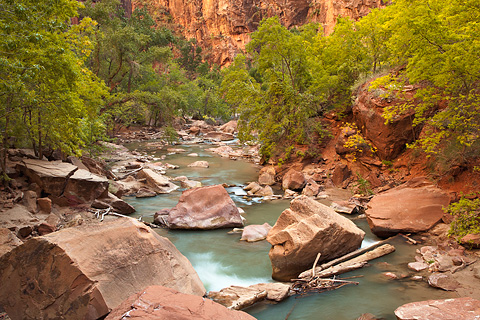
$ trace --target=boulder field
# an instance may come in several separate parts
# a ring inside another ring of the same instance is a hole
[[[151,285],[159,285],[169,287],[186,294],[192,294],[200,297],[205,294],[205,288],[189,261],[182,255],[168,239],[160,236],[142,223],[130,218],[116,218],[112,221],[69,228],[44,236],[33,238],[2,256],[0,260],[0,282],[2,286],[0,293],[0,302],[12,320],[23,319],[52,319],[56,318],[79,319],[99,319],[130,296]]]

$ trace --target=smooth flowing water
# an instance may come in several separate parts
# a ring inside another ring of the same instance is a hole
[[[414,260],[416,246],[407,245],[402,238],[395,238],[391,243],[397,248],[396,252],[371,262],[371,266],[343,275],[341,277],[364,276],[353,280],[360,282],[358,286],[352,285],[345,286],[337,290],[306,296],[292,297],[278,304],[263,302],[244,310],[260,320],[283,320],[288,316],[288,320],[352,320],[367,312],[386,319],[396,319],[393,312],[398,306],[409,302],[454,297],[454,294],[431,288],[423,281],[416,282],[409,280],[390,280],[382,273],[389,272],[408,275],[412,273],[406,267],[407,262]],[[231,285],[249,285],[264,282],[274,282],[271,278],[271,268],[268,252],[271,246],[265,241],[250,243],[239,241],[240,234],[229,235],[225,229],[206,231],[185,231],[157,229],[158,234],[169,238],[175,245],[191,262],[204,284],[207,290],[218,290]],[[179,169],[167,171],[168,176],[186,176],[193,180],[201,181],[203,185],[225,184],[238,186],[227,189],[234,201],[244,209],[247,224],[262,224],[266,222],[273,225],[283,210],[289,206],[289,201],[281,200],[261,203],[257,200],[245,200],[242,185],[257,179],[259,166],[241,160],[235,161],[219,157],[205,150],[209,145],[178,146],[188,151],[184,154],[167,155],[164,161],[179,166]],[[173,193],[145,199],[127,198],[125,199],[137,209],[137,215],[142,215],[146,221],[153,221],[153,213],[163,208],[171,208],[175,206],[181,194],[180,190]],[[370,231],[365,220],[357,220],[356,224],[366,232],[366,237],[362,246],[367,246],[379,240]],[[165,151],[144,149],[145,144],[133,144],[128,146],[130,149],[137,148],[144,150],[157,157],[165,155]],[[210,168],[188,168],[188,164],[199,160],[206,160],[210,163]],[[188,157],[186,153],[199,153],[199,157]]]

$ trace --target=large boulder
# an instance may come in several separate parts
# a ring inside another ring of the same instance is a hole
[[[441,220],[444,213],[442,208],[448,206],[450,202],[450,198],[446,193],[420,178],[416,178],[398,187],[389,190],[373,197],[369,204],[366,213],[368,223],[373,233],[380,237],[387,237],[399,233],[415,233],[425,231],[431,228]]]
[[[233,134],[237,131],[238,124],[236,120],[232,120],[219,127],[220,131],[228,133]]]
[[[364,237],[365,233],[348,219],[338,214],[332,209],[306,196],[301,196],[293,200],[289,209],[284,210],[268,234],[267,240],[272,246],[269,255],[273,270],[272,277],[279,281],[289,281],[311,267],[318,253],[321,254],[319,263],[331,260],[346,254],[359,248]]]
[[[282,182],[282,187],[284,190],[288,189],[295,190],[299,190],[303,188],[306,184],[306,179],[302,172],[298,171],[294,169],[290,169],[284,176]]]
[[[160,285],[172,288],[184,293],[202,296],[205,292],[204,287],[190,263],[175,247],[169,240],[160,236],[142,223],[133,219],[121,218],[112,221],[69,228],[45,236],[34,238],[17,247],[0,258],[0,302],[12,320],[21,319],[97,319],[105,315],[131,295],[150,285]]]
[[[170,228],[177,229],[212,229],[234,227],[243,227],[242,218],[237,207],[222,185],[214,185],[186,190],[182,194],[177,205],[170,211],[167,220],[167,224]]]
[[[272,166],[268,166],[263,168],[262,168],[259,173],[259,177],[258,180],[259,184],[264,185],[271,185],[275,184],[275,176],[276,172],[274,167]]]
[[[178,186],[171,182],[164,176],[153,171],[153,170],[144,168],[137,173],[137,178],[142,179],[146,179],[147,185],[155,191],[160,194],[164,194],[169,193],[179,188]]]
[[[398,320],[412,320],[416,319],[429,320],[471,320],[480,318],[480,301],[469,297],[465,297],[461,298],[440,300],[431,300],[409,303],[401,306],[394,311]]]
[[[29,159],[24,159],[18,166],[23,173],[29,178],[32,183],[36,183],[46,194],[51,195],[55,197],[59,197],[63,194],[66,183],[69,177],[73,175],[78,168],[72,164],[60,161],[48,161]]]
[[[358,96],[352,108],[354,120],[358,127],[366,138],[377,148],[376,152],[382,159],[389,160],[395,159],[405,148],[406,144],[414,141],[422,129],[422,125],[413,126],[412,121],[414,111],[410,110],[402,115],[398,115],[391,120],[388,124],[385,124],[385,119],[383,116],[385,106],[386,107],[406,102],[384,97],[388,92],[381,89],[370,91],[363,89]],[[414,91],[402,93],[408,98],[413,99]],[[364,88],[368,88],[370,84],[366,83]]]
[[[185,320],[189,319],[206,320],[222,320],[226,319],[237,320],[254,320],[255,318],[241,311],[230,310],[223,306],[211,300],[196,296],[181,293],[172,289],[160,286],[151,286],[136,294],[132,295],[108,315],[105,320],[120,320],[125,319],[128,313],[128,319],[156,320],[163,319],[172,319]]]
[[[66,184],[63,195],[67,200],[68,204],[72,205],[91,202],[100,197],[105,196],[108,192],[109,182],[107,178],[98,176],[84,169],[78,169],[69,178]]]

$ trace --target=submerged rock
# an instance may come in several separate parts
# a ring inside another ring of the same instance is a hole
[[[331,260],[346,254],[359,248],[364,237],[365,233],[351,221],[337,213],[332,209],[320,203],[305,196],[301,196],[292,201],[290,208],[284,211],[268,234],[267,241],[273,245],[269,253],[273,271],[272,276],[275,280],[286,281],[297,277],[299,273],[311,267],[318,253],[322,253],[318,263]]]
[[[254,320],[255,318],[243,312],[234,310],[230,310],[219,304],[211,300],[197,296],[181,293],[173,289],[160,286],[151,286],[131,296],[109,314],[105,320],[123,320],[128,313],[128,319],[140,319],[145,320],[152,319],[173,319],[222,320],[226,319],[237,320]]]
[[[395,312],[397,319],[402,320],[411,320],[415,319],[430,320],[471,320],[480,318],[480,301],[469,297],[440,300],[430,300],[405,304],[396,309]]]
[[[239,240],[243,240],[248,242],[252,242],[264,240],[272,227],[267,223],[262,224],[264,225],[251,225],[245,226],[243,230],[241,239]]]
[[[150,285],[161,285],[173,288],[181,292],[201,296],[205,293],[204,287],[190,263],[175,247],[170,241],[134,219],[120,218],[110,222],[69,228],[45,236],[34,238],[17,247],[0,258],[0,304],[5,308],[11,319],[52,319],[56,318],[79,319],[96,319],[105,315],[131,295]]]
[[[441,220],[444,214],[443,210],[450,202],[449,196],[437,188],[422,179],[416,178],[402,185],[375,196],[369,203],[369,208],[366,213],[368,223],[373,233],[380,237],[387,237],[399,233],[415,233],[429,230],[431,228]]]
[[[234,227],[243,227],[243,222],[241,216],[235,204],[222,185],[214,185],[186,190],[182,194],[177,205],[170,210],[167,221],[169,227],[175,229],[212,229]]]
[[[188,167],[194,167],[207,168],[209,167],[209,163],[206,161],[196,161],[188,165]]]

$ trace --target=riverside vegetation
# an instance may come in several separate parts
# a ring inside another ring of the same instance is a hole
[[[233,64],[223,70],[211,65],[195,42],[178,36],[168,19],[152,19],[147,1],[129,16],[116,0],[80,3],[72,0],[46,1],[20,0],[0,0],[0,94],[1,173],[3,183],[8,184],[6,169],[7,150],[12,147],[32,147],[38,159],[57,149],[68,155],[94,151],[97,141],[106,139],[121,127],[136,124],[166,127],[165,134],[175,133],[169,128],[178,117],[194,117],[206,119],[226,119],[239,116],[239,139],[260,143],[263,159],[285,164],[293,154],[303,158],[320,158],[322,143],[330,137],[330,129],[325,118],[333,111],[340,117],[347,117],[352,95],[361,83],[371,79],[369,90],[378,90],[385,99],[401,99],[405,101],[385,109],[383,115],[387,124],[401,115],[411,114],[413,125],[423,130],[409,146],[424,151],[431,160],[447,166],[475,167],[478,163],[480,115],[480,95],[478,88],[480,73],[480,2],[473,0],[394,1],[384,9],[374,11],[358,21],[339,18],[333,34],[326,36],[318,24],[307,24],[297,29],[286,29],[276,17],[263,20],[247,46],[245,54],[237,57]],[[469,197],[448,208],[449,213],[461,217],[451,232],[459,235],[478,231],[478,202]],[[409,88],[415,88],[415,98],[405,100]],[[77,24],[69,22],[76,17],[82,17]]]
[[[287,30],[276,17],[263,20],[247,46],[245,55],[239,55],[231,65],[220,72],[217,66],[210,65],[195,42],[176,35],[167,19],[152,19],[146,1],[128,17],[118,0],[80,3],[72,0],[53,1],[1,0],[0,72],[1,174],[3,180],[8,180],[5,166],[8,148],[30,146],[39,158],[55,148],[68,155],[92,152],[96,142],[107,138],[122,126],[140,124],[167,127],[166,135],[176,134],[169,127],[177,116],[192,116],[208,119],[239,117],[239,138],[260,143],[262,157],[283,163],[293,154],[311,158],[320,157],[322,142],[331,136],[323,117],[333,110],[340,116],[347,114],[352,95],[359,84],[373,78],[369,90],[380,90],[385,98],[402,97],[410,86],[417,88],[414,98],[385,108],[383,115],[387,124],[399,115],[410,113],[414,127],[423,128],[422,134],[408,146],[418,148],[443,166],[475,166],[478,161],[480,120],[479,116],[480,38],[480,4],[476,1],[395,1],[384,9],[375,9],[357,22],[339,17],[333,33],[326,37],[318,24],[309,24],[297,29]],[[70,18],[81,17],[79,24],[69,24]],[[454,215],[463,211],[454,206],[448,209]]]

